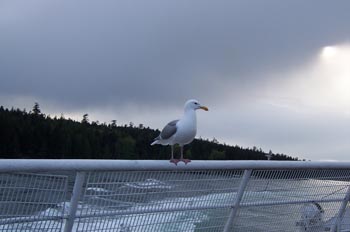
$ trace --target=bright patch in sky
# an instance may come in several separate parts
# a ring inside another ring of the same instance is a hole
[[[333,58],[337,53],[337,48],[333,46],[327,46],[323,48],[322,51],[321,56],[326,59]]]
[[[350,45],[344,45],[343,46],[331,47],[325,47],[323,50],[323,61],[320,65],[320,69],[324,72],[324,81],[328,82],[330,85],[329,87],[332,94],[334,94],[334,104],[346,108],[350,107]]]
[[[274,150],[288,150],[290,154],[302,154],[301,157],[313,159],[341,159],[348,160],[350,147],[348,141],[350,134],[350,44],[338,44],[334,46],[320,47],[319,53],[316,52],[305,64],[299,67],[270,74],[270,80],[265,83],[265,87],[260,98],[260,105],[266,104],[266,119],[262,117],[263,109],[258,110],[259,117],[262,121],[259,125],[267,125],[262,131],[270,137],[276,136],[271,140],[263,141],[264,136],[254,137],[258,132],[251,134],[246,138],[255,138],[254,144],[266,144]],[[274,119],[274,123],[269,123],[268,117]],[[252,122],[256,121],[257,117],[251,119]],[[278,130],[274,129],[278,126]]]
[[[282,75],[287,78],[273,78],[274,83],[268,83],[268,91],[277,93],[271,97],[275,100],[284,99],[283,104],[302,111],[312,111],[316,110],[316,112],[327,111],[330,113],[348,113],[350,109],[350,45],[338,45],[334,46],[329,46],[322,48],[320,56],[310,62],[297,70],[286,72],[291,74],[275,74],[277,77]],[[273,102],[278,105],[279,102]]]

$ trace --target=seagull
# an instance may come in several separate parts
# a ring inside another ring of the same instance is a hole
[[[209,110],[206,106],[202,106],[197,100],[191,99],[186,102],[184,108],[184,113],[181,119],[177,120],[173,120],[166,125],[161,132],[158,137],[156,137],[151,145],[159,144],[164,145],[171,145],[171,157],[170,162],[176,164],[181,161],[182,161],[186,164],[192,160],[183,158],[183,146],[192,142],[196,134],[197,129],[196,110],[201,109],[207,111]],[[174,159],[174,144],[179,144],[181,152],[181,155],[180,159]]]

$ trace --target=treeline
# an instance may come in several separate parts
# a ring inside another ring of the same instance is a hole
[[[154,146],[149,145],[159,133],[159,130],[154,130],[141,124],[136,126],[132,123],[125,125],[118,125],[115,119],[110,124],[95,122],[89,122],[88,114],[85,114],[81,122],[79,122],[62,117],[53,117],[47,116],[41,112],[39,105],[36,103],[30,112],[18,109],[8,109],[0,106],[0,158],[69,159],[170,159],[170,148],[158,145]],[[210,159],[217,160],[260,160],[267,159],[266,154],[261,149],[253,148],[242,148],[238,146],[231,146],[220,144],[216,139],[210,140],[196,139],[189,145],[185,146],[186,158],[206,160]],[[274,154],[270,152],[271,160],[298,160],[283,154]]]

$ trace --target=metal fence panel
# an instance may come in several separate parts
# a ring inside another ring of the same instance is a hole
[[[236,231],[330,231],[329,221],[336,216],[349,187],[350,181],[350,170],[255,170],[252,175],[245,192],[242,200],[238,217],[238,221],[235,225]]]
[[[15,173],[13,174],[4,174],[0,175],[0,232],[24,231],[46,231],[59,232],[62,228],[62,220],[64,213],[67,188],[67,178],[66,176],[38,174]]]
[[[292,168],[286,166],[286,163],[264,162],[265,167],[260,169],[263,165],[256,162],[238,162],[246,168],[239,168],[235,162],[219,162],[195,163],[177,167],[161,161],[160,169],[146,161],[152,167],[150,171],[141,165],[143,161],[126,162],[129,168],[113,167],[102,161],[96,163],[88,162],[89,166],[84,168],[84,160],[80,163],[72,161],[78,168],[71,167],[70,172],[58,175],[21,173],[5,173],[0,171],[0,232],[20,231],[29,232],[61,232],[65,231],[84,232],[148,232],[186,231],[190,232],[237,231],[241,232],[258,231],[310,231],[314,232],[329,231],[350,231],[350,162],[347,169],[344,163],[330,163],[332,168],[326,168],[325,163],[302,162],[294,163]],[[47,161],[51,171],[62,171],[60,164],[56,168],[55,161]],[[16,169],[14,163],[6,166],[6,170],[21,170],[22,160]],[[36,166],[29,163],[25,169],[37,170],[43,165]],[[100,164],[107,166],[109,171],[98,169]],[[74,186],[76,193],[71,195]],[[68,226],[72,222],[72,229]]]
[[[228,208],[233,204],[243,171],[195,171],[191,172],[163,171],[149,172],[145,171],[123,172],[93,172],[89,173],[82,205],[78,215],[80,218],[77,231],[192,231],[221,231],[227,218]],[[96,222],[99,217],[89,217],[85,215],[97,215],[106,215],[103,221]]]

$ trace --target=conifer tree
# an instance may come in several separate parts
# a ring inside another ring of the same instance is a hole
[[[33,107],[33,114],[36,115],[40,115],[41,113],[41,112],[40,108],[39,103],[35,102],[34,106]]]

